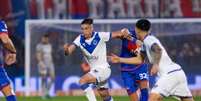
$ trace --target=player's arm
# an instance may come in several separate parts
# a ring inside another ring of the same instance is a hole
[[[72,52],[76,49],[76,45],[74,44],[69,45],[69,44],[66,43],[64,46],[64,53],[65,55],[69,55],[73,53]]]
[[[162,49],[160,47],[157,43],[155,43],[151,45],[151,51],[153,52],[153,56],[154,62],[153,60],[153,65],[150,72],[151,75],[154,75],[158,72],[159,64],[161,57],[162,53]]]
[[[110,57],[109,55],[109,60],[113,63],[120,63],[133,64],[137,64],[135,65],[141,64],[145,61],[144,60],[143,56],[139,53],[139,55],[138,53],[136,57],[126,58],[120,57],[114,54],[113,53]]]
[[[11,53],[12,53],[16,54],[16,50],[13,44],[13,43],[9,37],[7,33],[2,32],[0,35],[0,38],[2,42],[4,47]]]
[[[126,38],[130,40],[131,36],[129,33],[128,29],[124,28],[120,31],[118,31],[112,32],[112,33],[111,37],[114,38],[118,38],[123,39],[121,38]]]
[[[162,49],[160,47],[157,43],[155,43],[151,46],[151,50],[154,54],[153,55],[154,63],[152,64],[159,64],[161,57],[162,53]]]

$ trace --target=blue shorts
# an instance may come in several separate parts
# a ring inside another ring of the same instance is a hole
[[[6,72],[4,68],[2,67],[0,67],[0,90],[4,87],[10,84],[10,81]]]
[[[122,71],[121,73],[124,84],[127,91],[129,95],[135,92],[136,92],[139,87],[139,83],[137,82],[144,80],[148,80],[149,77],[148,72],[148,65],[146,64],[142,64],[142,65],[138,67],[138,68],[133,71]]]

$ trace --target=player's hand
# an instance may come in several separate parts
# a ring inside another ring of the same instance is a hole
[[[16,54],[12,53],[7,53],[5,57],[5,63],[8,65],[10,65],[16,62]]]
[[[69,52],[68,51],[69,44],[67,42],[66,45],[65,43],[63,47],[64,49],[65,55],[68,55]]]
[[[129,32],[130,31],[126,28],[124,28],[120,31],[122,32],[122,37],[128,40],[133,40],[133,38]]]
[[[158,64],[153,64],[152,69],[151,67],[150,75],[152,76],[157,74],[159,66]]]
[[[136,44],[140,47],[142,46],[143,42],[139,40],[136,40]]]
[[[119,63],[120,61],[120,57],[114,54],[110,54],[112,55],[108,56],[108,60],[113,63]]]

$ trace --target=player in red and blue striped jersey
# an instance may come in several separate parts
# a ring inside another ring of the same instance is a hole
[[[11,40],[8,35],[7,27],[4,21],[0,20],[0,41],[1,39],[0,48],[0,89],[5,96],[6,96],[6,100],[9,101],[16,101],[16,97],[14,92],[10,84],[10,81],[6,72],[4,68],[4,62],[8,65],[9,65],[13,64],[16,60],[16,50]],[[4,52],[6,51],[5,58],[4,56]]]
[[[110,57],[110,60],[114,63],[121,63],[121,75],[126,89],[131,101],[137,101],[140,99],[140,101],[148,101],[148,68],[147,64],[139,62],[139,64],[128,64],[125,58],[137,57],[138,56],[140,52],[138,51],[140,47],[137,40],[136,39],[136,35],[135,31],[129,31],[128,29],[128,33],[130,33],[133,38],[131,39],[133,40],[124,39],[123,37],[122,42],[122,48],[120,57],[117,56],[113,54],[114,55]],[[140,93],[140,98],[138,96],[137,91],[140,87],[141,95]]]

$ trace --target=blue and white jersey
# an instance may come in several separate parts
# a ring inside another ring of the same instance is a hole
[[[6,33],[7,35],[8,32],[6,24],[4,21],[0,20],[0,34]],[[3,51],[3,46],[1,42],[0,43],[0,65],[1,67],[4,63],[4,62],[3,59],[4,61],[3,53],[4,49]]]
[[[162,54],[161,57],[159,64],[159,70],[158,75],[160,76],[168,74],[168,72],[175,71],[173,70],[181,69],[181,67],[177,64],[173,62],[167,53],[165,49],[158,39],[154,36],[153,35],[149,35],[145,37],[143,41],[143,46],[144,46],[143,48],[146,52],[146,54],[150,63],[153,64],[154,62],[154,57],[153,59],[154,55],[153,57],[154,54],[152,50],[151,52],[151,49],[152,45],[156,43],[156,45],[157,43],[162,50]]]
[[[84,56],[87,62],[89,63],[91,69],[92,68],[104,68],[109,67],[109,63],[107,61],[106,43],[111,37],[111,33],[109,32],[93,32],[91,38],[86,40],[82,34],[81,34],[75,39],[73,43],[78,47],[80,48],[83,53]]]

